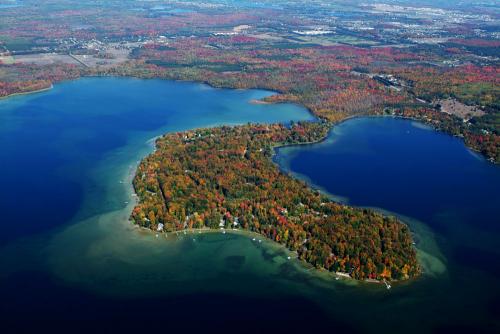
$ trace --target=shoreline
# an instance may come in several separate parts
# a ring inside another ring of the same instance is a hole
[[[122,75],[92,74],[88,75],[84,74],[79,77],[65,79],[51,84],[51,86],[43,89],[12,94],[0,97],[0,101],[6,99],[17,96],[34,94],[50,90],[54,87],[54,85],[62,82],[88,78],[133,78],[141,80],[163,80],[179,82],[197,83],[205,85],[215,89],[255,90],[267,91],[273,93],[271,96],[276,95],[284,95],[285,93],[277,90],[260,87],[236,88],[228,86],[218,86],[213,84],[206,80],[202,80],[198,81],[194,80],[189,80],[160,77],[142,77],[138,75]],[[247,102],[253,104],[270,104],[289,103],[294,104],[306,109],[309,113],[316,121],[320,121],[324,120],[331,123],[332,125],[336,125],[354,118],[367,117],[389,117],[413,120],[429,126],[435,131],[441,132],[452,137],[460,138],[465,147],[478,154],[485,160],[496,165],[500,165],[500,161],[497,161],[493,158],[489,158],[476,149],[466,144],[461,136],[448,133],[438,128],[434,125],[422,119],[404,116],[379,114],[375,112],[362,114],[352,115],[347,116],[335,121],[330,121],[317,115],[308,107],[296,101],[267,101],[260,99],[253,99]]]
[[[263,105],[267,105],[274,104],[274,102],[271,102],[260,99],[253,99],[249,101],[250,104]]]
[[[18,96],[21,96],[35,94],[45,92],[53,89],[54,88],[54,84],[52,84],[48,87],[36,90],[23,92],[14,93],[4,96],[0,97],[0,100],[4,100]]]
[[[124,185],[129,192],[129,201],[123,210],[128,218],[123,222],[136,231],[144,232],[158,239],[162,236],[164,236],[165,241],[169,235],[175,234],[176,238],[191,235],[204,234],[208,233],[210,234],[223,233],[242,235],[250,240],[260,243],[264,240],[269,243],[284,250],[289,254],[294,255],[288,257],[287,260],[295,259],[300,266],[307,272],[313,272],[317,274],[326,274],[328,279],[338,281],[340,279],[358,283],[373,284],[386,284],[387,290],[392,286],[383,280],[369,279],[359,280],[351,277],[349,273],[343,272],[332,272],[322,268],[317,268],[305,261],[298,258],[297,252],[289,249],[284,245],[280,243],[270,239],[266,236],[251,230],[240,228],[222,228],[214,229],[206,227],[204,228],[192,228],[166,232],[164,231],[155,231],[151,229],[134,224],[130,219],[131,212],[139,202],[139,198],[133,185],[133,180],[137,172],[137,168],[147,156],[154,153],[157,149],[156,142],[161,136],[155,136],[147,140],[146,144],[152,147],[152,150],[138,161],[134,161],[135,168],[131,168],[126,173],[126,185]],[[300,143],[299,145],[313,144],[324,141],[327,137],[327,136],[316,142],[306,143]],[[391,284],[401,282],[398,280],[391,280]],[[341,201],[334,201],[343,205]],[[330,198],[331,194],[325,194]],[[273,157],[275,151],[273,146]],[[310,188],[317,190],[314,186]],[[324,194],[324,191],[318,190]],[[287,146],[294,146],[292,144]],[[405,280],[404,282],[411,280]]]
[[[189,80],[161,77],[163,76],[143,77],[134,74],[128,75],[124,75],[114,74],[110,75],[106,74],[93,73],[91,74],[83,74],[78,77],[64,79],[51,84],[51,86],[43,89],[32,91],[16,93],[0,97],[0,100],[6,99],[17,96],[33,94],[50,90],[54,87],[54,85],[62,82],[88,78],[133,78],[141,80],[163,80],[179,82],[186,82],[202,84],[215,89],[255,90],[267,91],[273,93],[271,96],[276,95],[284,95],[284,92],[259,86],[243,88],[238,88],[222,85],[218,86],[206,80]],[[325,121],[330,122],[333,126],[354,118],[365,117],[389,117],[414,120],[429,126],[435,131],[441,132],[452,137],[460,138],[464,146],[470,150],[478,154],[486,161],[495,165],[500,165],[500,161],[496,161],[493,157],[489,158],[476,149],[466,144],[463,138],[459,135],[454,135],[442,130],[429,122],[423,119],[412,117],[393,115],[386,115],[375,112],[360,114],[346,116],[336,121],[330,121],[316,114],[308,107],[296,101],[266,101],[262,99],[253,99],[247,102],[253,104],[270,104],[289,103],[294,104],[306,109],[311,116],[317,121]]]
[[[386,288],[388,282],[384,280],[370,279],[359,280],[352,277],[346,272],[337,272],[329,271],[323,268],[317,268],[302,259],[298,258],[296,251],[292,251],[284,245],[256,232],[241,228],[234,229],[234,228],[229,229],[223,228],[218,229],[206,228],[193,228],[167,232],[162,231],[162,232],[151,230],[151,229],[132,224],[132,227],[136,230],[146,233],[159,239],[162,235],[166,241],[173,239],[167,239],[169,235],[174,235],[178,238],[203,234],[230,234],[241,235],[247,238],[251,241],[256,242],[260,244],[264,241],[274,246],[282,249],[294,256],[288,256],[285,260],[297,260],[297,264],[306,272],[310,273],[313,272],[319,274],[326,274],[329,280],[333,279],[336,281],[341,280],[348,280],[352,282],[370,284],[386,284]],[[391,280],[390,283],[391,283],[406,282],[411,280],[406,280],[402,281],[398,280]],[[390,289],[390,284],[389,285],[388,289]]]
[[[298,258],[297,252],[289,249],[284,245],[279,242],[270,239],[266,236],[250,230],[241,228],[222,228],[215,229],[206,227],[197,229],[193,228],[176,230],[167,232],[163,231],[157,231],[134,224],[130,219],[131,213],[136,204],[140,203],[139,199],[132,182],[137,172],[137,169],[144,159],[155,152],[157,148],[156,142],[162,135],[150,138],[145,142],[154,149],[137,162],[134,174],[129,174],[129,186],[131,190],[130,199],[126,208],[128,216],[127,222],[136,230],[145,232],[158,238],[163,235],[167,238],[168,234],[175,234],[177,237],[190,234],[191,235],[209,233],[233,233],[242,234],[249,238],[253,236],[257,236],[277,246],[281,247],[289,253],[294,254],[293,258],[298,260],[303,267],[310,267],[306,271],[313,271],[317,273],[324,273],[328,275],[330,279],[338,280],[341,278],[347,279],[355,282],[375,284],[385,284],[387,289],[392,288],[390,283],[407,282],[418,279],[421,275],[413,278],[402,280],[391,279],[390,281],[373,279],[365,279],[361,280],[351,277],[349,273],[343,272],[332,272],[323,268],[316,268],[306,261]],[[330,123],[327,135],[316,141],[292,144],[279,145],[272,147],[274,154],[270,157],[271,163],[275,164],[281,173],[286,172],[274,159],[277,148],[317,144],[325,141],[335,126],[347,120],[346,119],[334,124]],[[297,175],[293,174],[288,176],[305,182],[308,187],[325,195],[333,202],[343,205],[348,205],[339,197],[329,193],[320,187],[314,186]],[[388,215],[381,210],[371,209],[374,211],[384,215]],[[402,224],[406,225],[411,230],[408,224],[398,218]],[[363,117],[357,115],[349,118]],[[132,206],[132,202],[137,203]],[[356,206],[352,206],[358,208],[363,208]],[[195,128],[188,131],[196,130]],[[251,240],[255,241],[255,237]],[[288,260],[292,259],[289,256]]]

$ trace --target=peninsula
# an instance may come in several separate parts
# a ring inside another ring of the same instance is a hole
[[[157,150],[141,162],[133,182],[139,201],[130,218],[138,225],[160,232],[175,231],[194,228],[226,229],[233,228],[247,229],[263,235],[297,252],[299,258],[319,268],[345,273],[356,279],[399,280],[412,278],[419,274],[420,270],[408,227],[393,217],[384,216],[371,210],[350,207],[333,202],[319,192],[308,187],[305,183],[282,173],[272,161],[273,147],[285,145],[315,142],[324,138],[331,125],[326,122],[307,122],[294,124],[289,128],[282,125],[251,125],[232,127],[227,126],[167,134],[156,141]]]

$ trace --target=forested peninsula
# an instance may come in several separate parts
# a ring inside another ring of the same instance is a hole
[[[299,258],[317,267],[331,271],[347,273],[354,279],[401,280],[417,276],[420,272],[409,228],[398,220],[367,209],[355,208],[333,202],[328,197],[310,188],[303,182],[284,174],[272,161],[273,148],[284,145],[316,142],[324,138],[332,125],[327,122],[307,122],[293,124],[289,127],[280,124],[270,125],[250,125],[231,127],[225,126],[167,134],[156,140],[156,151],[144,159],[138,167],[133,184],[139,200],[130,217],[137,225],[160,232],[178,231],[195,228],[218,229],[246,229],[260,234],[284,245],[289,249],[296,252]]]

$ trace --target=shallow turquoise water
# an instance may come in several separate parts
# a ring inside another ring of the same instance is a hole
[[[395,285],[389,292],[383,286],[336,280],[328,274],[314,271],[296,260],[287,260],[288,252],[277,244],[238,232],[160,236],[134,228],[127,219],[133,203],[130,181],[138,161],[152,150],[152,138],[166,132],[211,125],[253,122],[283,122],[314,119],[305,109],[294,105],[261,105],[247,103],[272,93],[258,90],[220,90],[199,84],[149,80],[106,78],[89,78],[56,85],[50,92],[0,101],[0,208],[2,212],[0,242],[0,315],[6,327],[31,332],[35,330],[72,331],[206,330],[252,332],[304,332],[336,329],[340,331],[420,332],[441,329],[498,326],[493,311],[498,303],[498,282],[487,261],[494,263],[497,255],[492,247],[498,236],[493,217],[485,224],[465,223],[459,219],[468,205],[474,213],[480,198],[486,214],[496,214],[498,169],[470,154],[459,140],[435,132],[414,127],[414,123],[386,118],[353,120],[337,126],[325,143],[307,147],[280,149],[277,158],[283,166],[306,175],[316,184],[359,205],[382,207],[423,221],[406,218],[415,234],[426,274],[416,281]],[[445,230],[428,219],[436,197],[448,195],[450,204],[455,204],[457,188],[448,185],[476,185],[476,193],[487,190],[491,196],[470,198],[445,214],[437,210]],[[411,194],[398,178],[397,170],[428,187],[436,196],[422,202],[422,196],[412,199],[414,211],[393,204],[392,193]],[[484,244],[478,260],[457,259],[453,251],[466,235],[472,236],[461,256],[474,256],[478,243]],[[380,172],[375,184],[362,183],[374,176],[369,172],[377,165],[396,174]],[[454,173],[439,172],[458,167],[466,169],[467,183]],[[406,154],[402,147],[413,147],[413,154]],[[435,165],[435,156],[443,158],[440,165]],[[440,176],[432,181],[426,179],[434,173]]]

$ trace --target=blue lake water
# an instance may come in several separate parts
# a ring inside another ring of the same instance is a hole
[[[387,118],[354,119],[336,126],[323,143],[307,146],[280,148],[275,158],[283,168],[354,205],[377,207],[402,215],[414,232],[425,274],[416,281],[397,284],[388,292],[384,287],[346,280],[336,281],[326,273],[316,272],[297,260],[287,261],[288,250],[267,240],[254,241],[243,233],[157,236],[152,233],[136,229],[126,220],[134,203],[130,183],[138,161],[153,149],[152,138],[167,132],[221,124],[239,124],[249,122],[284,122],[314,119],[304,108],[290,104],[266,105],[249,103],[273,93],[259,90],[224,90],[193,83],[115,78],[87,78],[55,85],[49,92],[0,100],[0,228],[0,321],[13,332],[53,331],[58,332],[173,330],[211,330],[255,333],[265,331],[308,332],[316,330],[407,332],[476,328],[491,330],[498,328],[496,309],[500,306],[498,281],[499,243],[498,213],[500,173],[498,168],[471,153],[458,139],[427,129],[412,121]]]
[[[23,96],[0,102],[0,159],[2,163],[0,181],[6,191],[0,192],[0,210],[4,212],[3,221],[7,230],[0,235],[0,243],[65,223],[77,213],[88,216],[112,208],[118,208],[124,201],[107,197],[101,184],[95,183],[92,176],[100,162],[113,150],[138,143],[170,131],[179,131],[191,128],[221,124],[233,124],[249,122],[283,122],[313,119],[304,109],[294,105],[269,106],[249,103],[252,99],[262,98],[272,93],[262,91],[220,90],[199,84],[170,82],[153,80],[90,78],[57,85],[51,91],[31,96]],[[81,203],[84,199],[96,203],[81,210]]]
[[[447,284],[434,297],[433,306],[443,317],[453,309],[454,317],[462,317],[455,324],[471,322],[479,329],[486,329],[492,321],[495,308],[500,306],[498,280],[500,270],[500,169],[465,147],[461,140],[434,130],[414,121],[387,117],[367,117],[347,121],[334,127],[325,141],[312,145],[280,148],[275,158],[283,170],[307,181],[345,203],[358,206],[379,208],[402,217],[416,233],[417,247],[436,253],[436,246],[446,267]],[[435,245],[426,244],[419,232],[423,225],[431,231],[436,241]],[[475,316],[484,317],[481,324],[471,319]],[[424,225],[411,224],[416,219]]]
[[[455,224],[463,224],[488,231],[496,232],[500,230],[500,223],[493,218],[498,213],[500,176],[498,167],[485,161],[478,155],[465,149],[463,143],[455,138],[425,127],[420,123],[394,118],[363,118],[354,119],[336,126],[327,140],[319,144],[304,147],[284,148],[279,151],[284,155],[281,162],[286,164],[291,171],[307,176],[311,183],[319,185],[327,191],[345,198],[346,202],[358,206],[366,206],[379,207],[413,217],[431,225],[433,229],[444,232],[447,227],[443,222],[443,217],[449,217],[456,220]]]
[[[0,5],[0,9],[6,9],[20,7],[24,5],[20,2],[22,1],[11,0],[13,1],[7,1],[7,3],[1,4]]]

